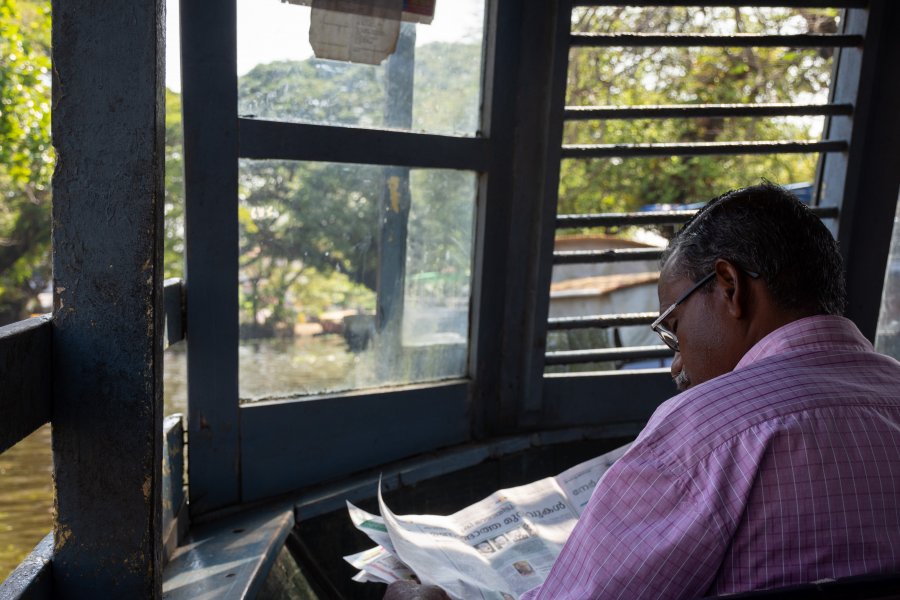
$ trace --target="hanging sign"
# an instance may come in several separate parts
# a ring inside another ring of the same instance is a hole
[[[401,20],[427,24],[433,19],[436,0],[283,0],[292,4],[311,5],[309,40],[316,57],[374,65],[379,64],[394,52],[399,34]]]

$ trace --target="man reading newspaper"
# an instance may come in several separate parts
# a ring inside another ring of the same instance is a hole
[[[521,595],[521,599],[690,598],[772,588],[855,575],[900,572],[900,362],[875,353],[870,343],[843,314],[845,298],[842,262],[836,242],[818,218],[791,194],[767,183],[727,193],[709,202],[671,241],[663,257],[658,291],[661,315],[650,327],[676,352],[671,372],[681,393],[660,406],[633,444],[603,476],[543,583]],[[402,583],[389,586],[386,600],[447,597],[438,589]]]

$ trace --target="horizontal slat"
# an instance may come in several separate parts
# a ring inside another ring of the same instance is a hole
[[[649,325],[654,319],[658,317],[658,313],[652,312],[643,312],[641,313],[633,313],[606,315],[595,315],[580,317],[561,317],[548,319],[548,330],[554,331],[590,328],[604,328],[624,326]]]
[[[166,336],[164,342],[164,347],[171,345],[184,339],[185,335],[185,315],[186,315],[182,280],[177,278],[174,278],[164,281],[165,332]]]
[[[640,225],[672,225],[684,223],[695,214],[697,210],[673,210],[667,211],[595,214],[577,214],[559,215],[556,220],[556,229],[598,227],[624,227]],[[811,207],[812,212],[822,219],[836,219],[839,215],[839,207]]]
[[[597,251],[558,251],[553,253],[553,264],[590,264],[624,262],[643,260],[659,260],[662,253],[661,249],[649,248],[651,249],[621,249]]]
[[[607,1],[593,0],[573,0],[572,5],[576,7],[625,6],[659,6],[668,7],[679,6],[702,7],[734,7],[736,2],[725,0],[691,0],[687,2],[674,0],[659,0],[647,2],[640,2],[636,0],[611,0]],[[741,7],[778,7],[801,8],[866,8],[868,4],[867,0],[756,0],[739,2]]]
[[[239,153],[242,158],[331,162],[487,171],[489,159],[489,141],[484,138],[466,138],[388,130],[380,130],[321,125],[276,122],[242,118],[239,120]]]
[[[609,34],[587,33],[571,33],[569,44],[573,47],[785,47],[789,48],[862,47],[863,37],[859,35],[821,34],[770,35],[742,34],[720,35],[713,34],[649,33],[619,33]]]
[[[545,356],[545,365],[549,366],[603,362],[661,358],[665,358],[673,355],[673,351],[663,344],[656,346],[640,346],[628,348],[619,348],[588,350],[547,352]]]
[[[768,104],[718,104],[672,105],[616,106],[570,106],[565,109],[564,116],[566,120],[636,119],[692,118],[705,117],[767,117],[790,116],[822,116],[851,115],[853,111],[853,104],[805,104],[772,103]]]
[[[623,157],[695,156],[704,155],[733,155],[830,152],[845,152],[849,144],[842,140],[828,140],[826,141],[780,141],[756,142],[656,143],[634,144],[564,145],[561,154],[563,159],[581,159]]]
[[[570,214],[557,216],[556,223],[556,229],[592,227],[624,227],[642,225],[664,225],[684,223],[698,211],[695,210],[674,210],[662,212],[642,212],[595,214]]]
[[[0,452],[4,452],[50,420],[51,410],[50,369],[51,365],[51,334],[52,328],[50,314],[0,327]]]
[[[651,371],[611,370],[588,373],[583,372],[573,373],[545,374],[543,380],[543,398],[547,410],[541,417],[541,427],[564,427],[572,424],[617,423],[636,420],[644,424],[659,404],[677,393],[674,386],[668,369],[658,368]]]

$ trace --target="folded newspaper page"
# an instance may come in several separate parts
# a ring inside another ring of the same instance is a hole
[[[378,495],[381,517],[366,512],[348,503],[351,519],[356,527],[365,533],[378,545],[373,549],[344,558],[361,571],[354,580],[389,582],[416,577],[422,583],[440,586],[454,599],[509,600],[542,583],[603,474],[629,447],[624,446],[571,468],[556,476],[542,479],[526,485],[497,491],[486,498],[449,516],[425,515],[395,516],[384,503],[379,485]]]

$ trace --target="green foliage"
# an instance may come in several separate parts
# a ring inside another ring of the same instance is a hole
[[[183,138],[180,94],[166,88],[165,171],[164,179],[165,213],[164,278],[183,277],[184,269],[184,189]]]
[[[320,123],[369,127],[385,127],[386,96],[385,67],[312,59],[302,61],[278,61],[257,66],[239,80],[239,115],[282,121]],[[446,133],[471,133],[477,131],[479,95],[481,45],[477,44],[432,43],[416,48],[414,71],[415,88],[411,130]]]
[[[370,127],[382,125],[384,108],[383,72],[368,66],[312,59],[304,61],[278,61],[257,66],[239,80],[239,114],[263,119],[356,125]]]
[[[286,324],[334,306],[373,308],[380,215],[385,179],[381,167],[278,161],[245,161],[241,163],[240,212],[242,322],[275,321]],[[49,6],[34,0],[0,0],[0,195],[0,318],[5,322],[25,316],[49,278],[50,180],[54,157],[50,143]],[[807,102],[824,100],[830,76],[831,51],[789,48],[723,49],[705,48],[629,49],[572,50],[566,103],[574,105],[641,105],[685,103]],[[718,156],[563,161],[560,183],[560,213],[633,210],[647,203],[691,203],[765,177],[783,183],[812,180],[816,155],[771,155],[743,157]],[[385,124],[385,68],[312,60],[260,65],[239,80],[239,113],[269,119],[374,127]],[[422,294],[467,295],[475,178],[470,174],[436,170],[411,171],[407,282]],[[575,9],[573,29],[598,32],[635,31],[822,33],[837,29],[837,11],[800,9],[654,8],[607,7]],[[436,43],[416,48],[413,130],[472,134],[478,127],[480,45]],[[806,119],[712,119],[581,122],[567,125],[564,143],[613,143],[797,139],[814,138],[821,123]],[[165,274],[169,277],[183,275],[183,152],[179,95],[166,91]]]
[[[239,206],[241,323],[267,329],[284,329],[299,318],[314,318],[324,311],[358,299],[364,290],[375,288],[377,253],[377,212],[383,184],[380,167],[287,161],[242,161],[240,165],[240,202]],[[367,126],[381,126],[384,112],[384,85],[380,71],[367,66],[310,59],[306,61],[280,61],[257,66],[239,80],[239,114],[267,119]],[[374,309],[374,298],[361,302]]]
[[[470,277],[474,224],[474,200],[476,193],[477,179],[473,173],[445,170],[416,170],[411,173],[410,180],[412,203],[409,216],[406,269],[406,287],[408,295],[438,299],[467,298]]]
[[[375,309],[375,291],[353,281],[346,274],[333,271],[327,274],[321,273],[312,266],[304,269],[290,291],[297,305],[303,308],[304,316],[311,318],[319,315],[335,306],[346,307],[363,312],[373,313]]]
[[[634,48],[574,49],[570,55],[567,104],[579,106],[601,105],[728,104],[826,101],[831,68],[831,50],[780,48],[691,48]],[[706,200],[728,189],[752,184],[764,177],[783,184],[813,180],[817,155],[757,155],[641,158],[563,161],[561,173],[559,213],[576,213],[635,210],[644,205],[656,203],[685,204]],[[780,33],[833,32],[837,29],[836,10],[704,8],[649,8],[608,7],[575,10],[572,29],[584,32]],[[805,140],[817,137],[823,120],[806,118],[730,119],[713,118],[628,121],[579,122],[568,124],[563,138],[565,144],[620,144],[631,143]]]
[[[443,43],[430,43],[416,49],[415,82],[425,81],[427,85],[417,85],[414,98],[412,129],[421,131],[469,134],[478,130],[480,96],[479,92],[481,69],[472,67],[480,65],[482,50],[480,44]]]
[[[0,258],[0,324],[18,320],[39,309],[35,298],[50,282],[50,224],[51,196],[50,181],[55,159],[50,137],[50,4],[31,0],[0,0],[0,87]],[[180,95],[166,90],[165,249],[165,277],[178,277],[183,275],[183,162]]]
[[[298,259],[325,272],[335,270],[349,274],[354,280],[374,286],[377,249],[376,236],[377,209],[383,183],[380,167],[322,163],[300,163],[284,161],[242,161],[240,184],[241,209],[240,214],[242,268],[247,268],[265,258]]]
[[[241,162],[239,222],[241,259],[241,322],[268,330],[285,328],[299,316],[316,317],[323,310],[335,308],[374,310],[380,218],[387,185],[385,168],[367,165],[246,160]],[[384,68],[312,59],[300,62],[283,61],[258,66],[240,79],[239,113],[269,119],[375,127],[383,125],[386,110]],[[457,296],[467,294],[475,186],[475,175],[448,171],[411,169],[407,274],[439,273],[445,292]],[[480,49],[477,45],[431,44],[416,49],[415,78],[438,84],[417,86],[413,109],[413,127],[442,131],[474,131],[478,113],[468,105],[478,97],[478,80],[465,65],[478,64]]]
[[[351,280],[346,274],[334,271],[321,273],[314,267],[305,267],[302,261],[265,257],[242,269],[242,281],[240,297],[240,320],[245,337],[267,337],[273,335],[293,336],[293,325],[298,322],[314,320],[324,313],[337,307],[372,313],[375,308],[375,295],[373,291]]]
[[[55,158],[50,143],[50,60],[49,56],[50,12],[49,4],[18,0],[0,0],[0,55],[3,61],[0,71],[0,207],[0,325],[27,317],[29,312],[38,309],[36,298],[49,281],[50,211],[50,179]]]
[[[241,166],[239,219],[242,323],[287,323],[295,321],[298,310],[311,316],[337,302],[358,299],[363,288],[374,288],[377,247],[375,226],[380,189],[379,168],[317,163],[299,163],[280,161],[243,161]],[[302,285],[326,285],[321,291],[302,292]],[[345,289],[336,295],[332,294],[341,283]],[[308,305],[301,305],[302,300],[313,301]]]

